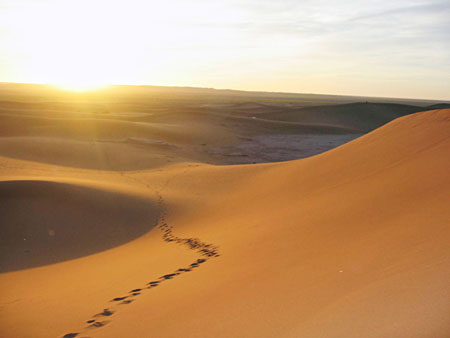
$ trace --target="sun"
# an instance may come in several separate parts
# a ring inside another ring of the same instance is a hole
[[[59,66],[55,66],[52,70],[58,70],[54,72],[48,71],[47,74],[51,76],[47,83],[52,86],[62,90],[80,92],[91,91],[101,89],[106,87],[110,84],[106,75],[101,73],[101,68],[95,62],[91,63],[90,60],[83,60],[80,58],[71,59],[66,57],[66,61]]]
[[[16,18],[10,22],[10,28],[14,35],[14,39],[22,65],[21,73],[25,74],[26,78],[24,82],[45,83],[64,90],[81,92],[99,89],[111,84],[133,82],[142,72],[142,60],[151,59],[147,56],[149,47],[143,45],[140,33],[145,31],[148,40],[155,36],[154,32],[158,31],[156,26],[141,27],[142,22],[147,22],[146,18],[139,16],[149,12],[145,10],[127,15],[125,4],[121,2],[113,5],[107,0],[69,0],[64,2],[57,0],[28,2],[26,8],[18,8],[16,12],[12,11],[11,16]]]
[[[94,82],[84,81],[86,82],[80,81],[63,81],[65,82],[61,82],[49,83],[54,87],[67,91],[81,92],[92,91],[101,89],[105,88],[109,85],[105,83]]]
[[[214,42],[218,39],[214,33],[205,34],[200,25],[190,25],[191,17],[196,17],[200,5],[192,6],[182,0],[175,0],[176,6],[171,2],[145,0],[9,0],[17,4],[8,9],[8,17],[0,16],[0,21],[6,19],[6,29],[9,45],[6,49],[11,52],[13,62],[7,68],[15,82],[26,82],[47,84],[64,90],[80,92],[94,90],[108,85],[153,83],[158,84],[184,83],[189,77],[189,72],[194,70],[196,77],[199,69],[203,69],[202,57],[198,58],[197,46],[203,51],[210,41]],[[0,28],[0,38],[5,33]]]

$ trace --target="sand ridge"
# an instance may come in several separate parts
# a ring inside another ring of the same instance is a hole
[[[314,155],[338,146],[400,116],[427,109],[426,105],[432,103],[445,106],[445,103],[396,100],[392,103],[381,102],[376,98],[349,98],[329,96],[275,94],[265,97],[258,93],[206,90],[186,88],[131,87],[119,86],[92,93],[70,95],[47,87],[27,85],[1,84],[0,103],[0,156],[75,168],[106,170],[139,170],[159,168],[176,163],[195,162],[214,164],[247,164],[291,160]],[[306,138],[310,144],[303,149]]]
[[[186,246],[188,249],[197,251],[203,258],[199,258],[187,266],[179,268],[174,272],[163,275],[157,279],[149,282],[144,286],[132,289],[127,295],[113,298],[110,302],[117,302],[121,305],[130,304],[143,292],[149,289],[154,289],[166,280],[170,280],[184,273],[191,272],[202,264],[207,262],[211,258],[215,258],[220,256],[217,247],[211,244],[204,243],[200,240],[196,238],[179,238],[173,234],[172,227],[165,222],[167,212],[162,195],[158,193],[158,203],[162,211],[159,216],[158,227],[162,233],[162,239],[167,242],[173,242],[177,244]],[[91,332],[90,329],[103,327],[111,322],[111,320],[103,320],[105,317],[110,318],[118,309],[118,307],[108,307],[101,312],[94,315],[87,322],[88,326],[78,332],[71,332],[64,335],[63,338],[74,338],[82,334]]]
[[[52,173],[55,181],[90,182],[95,186],[164,203],[158,210],[164,210],[156,228],[129,242],[91,255],[36,268],[0,274],[0,288],[10,290],[2,296],[0,330],[6,337],[75,337],[136,337],[374,337],[445,337],[449,331],[449,265],[448,192],[450,188],[448,178],[450,142],[450,110],[436,110],[403,117],[347,144],[316,156],[291,162],[228,166],[183,163],[149,170],[127,171],[101,171],[62,167],[2,157],[0,169],[4,180],[36,180]],[[204,256],[200,250],[216,250],[220,248],[220,258]]]

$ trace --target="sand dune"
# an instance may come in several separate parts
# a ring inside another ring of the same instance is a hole
[[[84,93],[68,93],[43,85],[4,84],[0,85],[0,156],[75,168],[106,170],[140,170],[160,168],[173,163],[196,162],[215,164],[247,164],[291,160],[313,155],[334,148],[402,115],[422,110],[429,104],[446,104],[433,101],[347,97],[305,94],[260,93],[191,88],[172,88],[145,86],[115,86],[102,90]],[[371,100],[368,104],[354,101]]]
[[[298,109],[292,109],[287,111],[274,114],[268,114],[267,118],[285,121],[292,121],[320,125],[324,124],[333,125],[337,127],[346,128],[361,131],[370,131],[379,127],[399,117],[429,109],[416,106],[403,104],[362,102],[348,104],[306,107]]]
[[[186,144],[192,143],[197,139],[207,138],[211,139],[214,132],[217,128],[211,127],[212,130],[202,130],[201,126],[192,127],[190,124],[175,124],[153,123],[136,122],[119,119],[108,119],[91,117],[87,118],[82,117],[76,118],[54,118],[30,116],[18,116],[2,115],[3,128],[8,131],[5,136],[10,136],[23,135],[24,125],[27,129],[27,135],[36,136],[47,136],[98,139],[120,139],[131,136],[138,137],[152,137],[159,138],[167,142],[178,142]],[[197,133],[195,136],[193,132]]]
[[[275,121],[223,114],[212,111],[204,111],[198,106],[195,110],[171,110],[157,113],[119,113],[99,115],[73,112],[69,114],[63,111],[49,112],[29,111],[0,113],[0,155],[21,159],[71,167],[106,170],[139,170],[160,167],[175,162],[196,161],[218,164],[235,163],[236,159],[230,160],[229,155],[238,152],[242,152],[242,143],[250,141],[254,146],[251,152],[246,151],[244,144],[245,158],[239,158],[237,163],[246,163],[259,162],[266,147],[252,140],[256,136],[263,137],[274,135],[278,138],[293,134],[329,136],[331,143],[339,143],[341,134],[354,133],[355,130],[324,125],[318,126],[292,122]],[[292,154],[288,159],[297,155],[295,144],[290,147]],[[350,134],[354,138],[358,134]]]
[[[130,241],[149,231],[157,223],[158,213],[156,205],[144,200],[127,195],[122,195],[110,190],[104,191],[78,185],[48,181],[17,180],[13,181],[1,181],[0,186],[0,222],[2,226],[2,236],[0,240],[0,272],[16,270],[55,263],[65,260],[84,256],[108,249]]]
[[[135,171],[103,171],[68,168],[4,157],[0,158],[1,193],[9,219],[20,220],[30,218],[41,230],[50,222],[58,225],[67,219],[66,235],[79,238],[86,246],[70,257],[61,257],[40,267],[0,274],[0,289],[4,290],[0,304],[0,331],[4,337],[325,337],[446,337],[450,332],[450,270],[449,263],[450,232],[448,224],[450,149],[450,110],[435,110],[405,116],[347,144],[317,156],[290,162],[234,166],[215,166],[196,163],[182,163],[159,169]],[[29,204],[27,217],[16,212],[23,202],[11,197],[10,191],[16,192]],[[111,230],[128,233],[128,237],[112,238],[91,239]],[[81,218],[77,206],[88,213],[78,236],[73,233]],[[41,233],[36,239],[45,257],[47,236]],[[33,207],[39,208],[48,220],[40,219]],[[159,209],[159,226],[152,228]],[[24,197],[21,193],[24,189],[31,191]],[[69,243],[61,237],[60,246]],[[57,202],[61,207],[51,208]]]
[[[440,103],[436,104],[430,105],[426,107],[426,110],[430,110],[443,109],[450,109],[450,103]]]
[[[4,156],[20,159],[77,168],[105,170],[131,170],[148,169],[164,166],[174,161],[186,161],[186,151],[180,152],[176,146],[162,143],[150,143],[151,139],[128,138],[118,139],[76,140],[59,137],[9,137],[0,139],[0,153]]]

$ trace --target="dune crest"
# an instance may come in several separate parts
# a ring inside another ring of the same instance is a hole
[[[43,165],[37,170],[37,164],[3,158],[0,172],[6,181],[11,177],[9,166],[17,165],[14,174],[35,181],[52,170],[55,180],[87,179],[100,182],[106,191],[114,185],[124,187],[114,208],[104,201],[112,213],[106,217],[112,220],[133,214],[139,222],[150,203],[125,202],[135,189],[141,189],[142,196],[160,196],[164,203],[164,223],[130,242],[91,255],[30,269],[0,274],[0,288],[10,290],[0,301],[0,332],[6,337],[94,337],[98,338],[187,337],[282,337],[372,338],[387,337],[430,338],[447,336],[450,332],[449,254],[450,232],[448,224],[450,149],[450,109],[443,109],[418,113],[399,118],[366,135],[325,153],[295,161],[252,165],[220,166],[186,163],[155,170],[108,172],[74,169],[57,170],[57,166]],[[37,191],[51,190],[51,196],[63,196],[57,190],[77,189],[72,185],[54,186],[50,183],[2,182],[0,192],[23,185],[37,184]],[[199,260],[199,250],[220,247],[220,257],[199,263],[193,271],[183,271]],[[103,200],[103,193],[87,192],[82,188],[81,199]],[[170,282],[156,283],[159,277]],[[117,303],[133,299],[125,304]]]

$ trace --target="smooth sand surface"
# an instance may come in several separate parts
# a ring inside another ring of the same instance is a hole
[[[176,163],[195,162],[214,164],[248,164],[292,160],[314,155],[340,145],[403,115],[425,110],[431,102],[438,108],[446,103],[394,99],[362,98],[300,94],[296,95],[279,93],[260,93],[188,88],[169,88],[146,86],[114,86],[98,91],[82,93],[68,93],[43,85],[8,84],[0,83],[0,156],[61,166],[102,170],[140,170],[160,168]]]
[[[158,218],[157,204],[116,192],[110,189],[98,190],[78,184],[72,184],[41,180],[9,180],[0,182],[0,222],[2,226],[2,235],[0,239],[0,272],[30,268],[84,256],[109,249],[139,237],[149,231],[149,226],[156,225]]]
[[[147,337],[393,337],[446,337],[450,335],[450,230],[449,226],[450,110],[441,109],[405,116],[344,145],[316,156],[288,162],[228,166],[210,165],[192,161],[169,164],[140,170],[93,168],[93,160],[80,157],[70,165],[58,166],[51,163],[49,154],[44,160],[22,156],[0,156],[0,196],[7,216],[1,221],[18,224],[7,226],[9,237],[1,240],[20,252],[17,260],[1,258],[7,272],[0,273],[0,337],[42,337],[140,338]],[[26,242],[18,244],[19,228],[29,232]],[[69,246],[68,255],[57,255],[60,246]],[[57,240],[57,247],[48,247],[47,242]],[[172,138],[164,140],[171,143],[182,142]],[[221,137],[235,137],[223,131]]]

